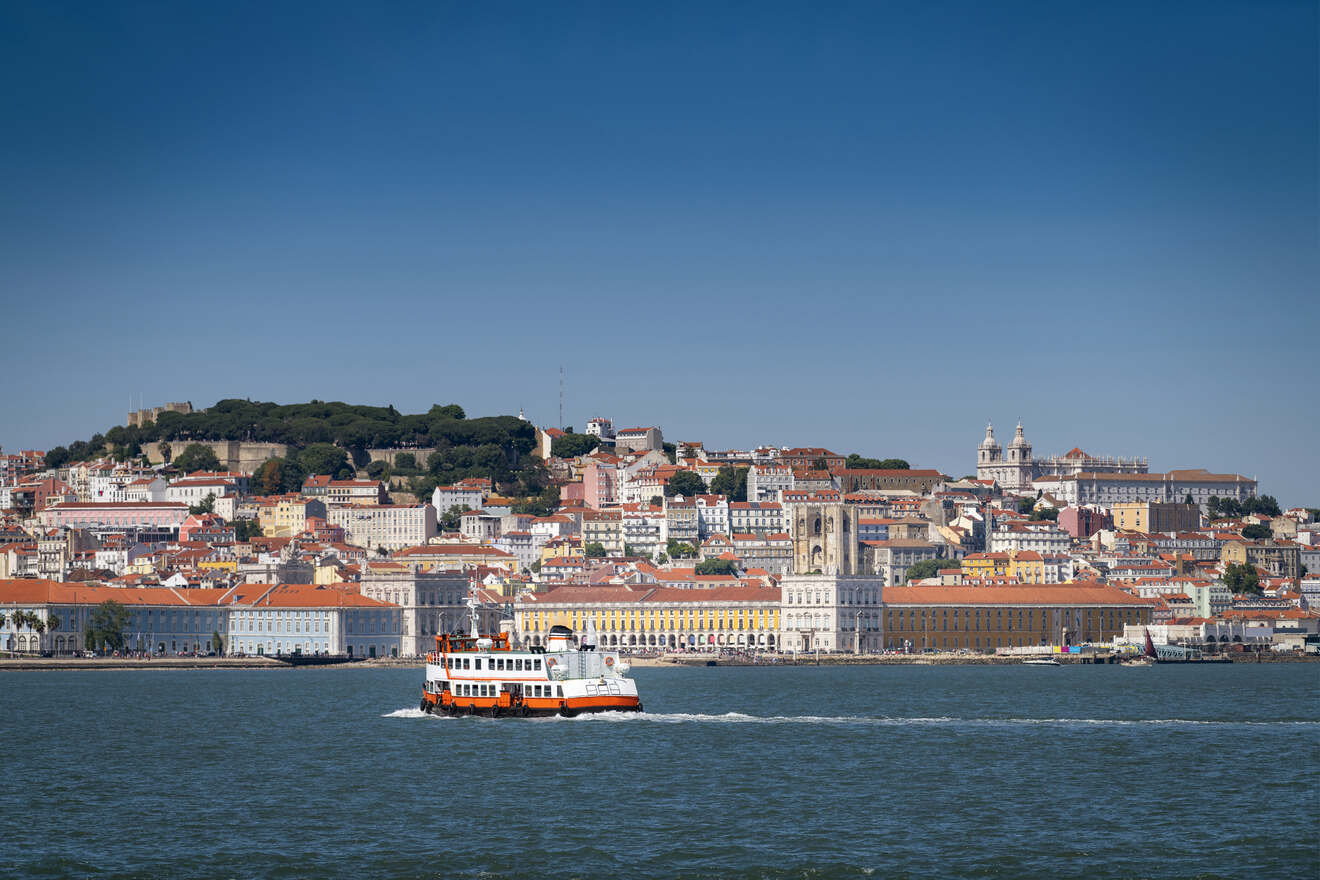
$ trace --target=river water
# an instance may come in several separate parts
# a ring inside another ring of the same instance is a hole
[[[464,877],[832,878],[837,877],[1216,877],[1315,878],[1320,875],[1320,665],[1240,664],[1220,667],[821,667],[636,669],[646,713],[561,719],[447,719],[416,712],[420,669],[5,672],[0,678],[0,875],[11,877],[293,878]]]

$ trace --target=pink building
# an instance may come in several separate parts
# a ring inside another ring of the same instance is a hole
[[[173,502],[133,502],[87,503],[76,502],[56,504],[41,512],[42,525],[46,528],[96,528],[162,530],[177,530],[189,514],[187,505]]]
[[[1087,539],[1099,531],[1113,528],[1112,517],[1106,512],[1088,507],[1069,506],[1059,512],[1058,521],[1059,527],[1075,539]]]
[[[613,506],[617,503],[617,483],[618,479],[617,460],[612,456],[591,456],[584,466],[582,471],[583,499],[588,506],[597,510]]]

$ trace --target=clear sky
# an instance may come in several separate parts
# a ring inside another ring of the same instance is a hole
[[[557,423],[558,365],[567,368],[565,421],[580,428],[597,413],[719,448],[760,444],[819,445],[967,473],[988,418],[1006,439],[1021,416],[1038,455],[1069,450],[1150,457],[1153,469],[1195,466],[1254,475],[1285,504],[1320,504],[1317,275],[1317,15],[1316,2],[1058,3],[336,3],[7,3],[0,10],[0,180],[1,443],[7,449],[67,443],[121,422],[129,400],[335,399],[415,410],[456,401],[474,415],[525,411],[541,425]]]

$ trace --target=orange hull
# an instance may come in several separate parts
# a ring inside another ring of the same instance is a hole
[[[578,714],[612,711],[642,711],[642,704],[637,696],[599,696],[568,698],[525,698],[515,706],[507,698],[495,697],[451,697],[442,701],[439,695],[424,692],[420,709],[429,713],[486,715],[491,717],[508,716],[543,716],[559,714],[571,717]]]

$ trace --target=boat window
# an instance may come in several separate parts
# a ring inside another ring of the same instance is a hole
[[[463,669],[470,669],[470,663],[469,658],[462,658]]]
[[[557,693],[556,695],[560,697],[564,696],[562,685],[557,685],[556,688]]]
[[[532,662],[533,662],[533,668],[537,671],[541,670],[541,658],[534,658]]]
[[[473,668],[476,670],[480,670],[482,667],[482,662],[481,658],[474,658],[473,663]]]
[[[515,662],[515,671],[523,671],[523,659],[517,659],[513,662]]]

